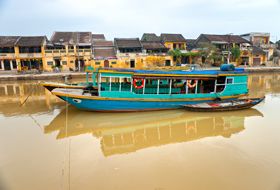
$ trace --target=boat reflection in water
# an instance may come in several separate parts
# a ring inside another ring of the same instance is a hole
[[[50,133],[58,130],[57,140],[83,134],[91,134],[96,137],[100,138],[102,150],[105,156],[109,156],[117,154],[127,153],[150,147],[174,143],[191,141],[207,137],[222,136],[228,138],[233,134],[237,133],[245,129],[244,124],[245,118],[252,116],[264,116],[260,112],[255,109],[250,109],[236,112],[216,113],[196,113],[179,110],[162,111],[154,112],[122,113],[116,113],[112,114],[104,113],[93,113],[80,111],[70,106],[68,109],[64,109],[49,125],[45,127],[45,133]]]

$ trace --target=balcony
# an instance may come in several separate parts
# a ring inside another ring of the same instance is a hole
[[[19,58],[42,58],[42,54],[40,53],[20,53],[19,56]]]
[[[0,58],[3,59],[15,59],[15,53],[0,53]]]
[[[148,51],[146,55],[151,56],[168,56],[168,53],[156,53],[154,52],[150,53]]]
[[[146,53],[141,52],[137,53],[139,52],[134,52],[122,53],[118,52],[117,55],[119,57],[125,57],[123,58],[128,57],[132,58],[145,56],[148,54]]]
[[[92,54],[92,50],[90,49],[78,49],[77,54],[77,55],[82,56],[91,56]]]
[[[260,44],[260,47],[263,49],[272,49],[276,48],[276,45],[274,44]]]
[[[62,49],[64,50],[58,49],[55,49],[51,50],[45,50],[45,54],[46,56],[55,57],[66,56],[67,54],[66,55],[66,50]]]

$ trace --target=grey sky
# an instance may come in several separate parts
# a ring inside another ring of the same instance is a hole
[[[280,19],[280,0],[173,0],[169,1],[157,0],[0,0],[0,35],[46,35],[50,37],[53,31],[91,31],[95,33],[104,33],[109,40],[115,37],[141,37],[142,33],[146,32],[165,33],[182,33],[187,38],[196,38],[200,33],[225,34],[229,33],[240,34],[250,32],[271,32],[271,41],[280,40],[280,26],[278,22]]]

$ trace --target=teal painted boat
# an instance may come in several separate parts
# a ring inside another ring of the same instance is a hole
[[[235,99],[248,94],[247,80],[248,76],[243,69],[237,69],[230,71],[207,70],[177,71],[140,70],[125,69],[101,69],[92,73],[92,83],[83,89],[59,88],[52,89],[52,93],[80,109],[94,111],[100,111],[113,112],[120,111],[124,112],[131,111],[145,111],[152,110],[175,109],[179,108],[183,105],[214,101],[218,99]]]

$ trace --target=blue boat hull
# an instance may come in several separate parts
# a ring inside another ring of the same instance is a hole
[[[193,104],[195,104],[205,102],[210,102],[214,100],[210,100],[188,101],[145,101],[117,100],[105,100],[83,99],[79,99],[68,97],[62,96],[58,96],[62,99],[73,105],[79,109],[85,110],[96,111],[114,112],[118,112],[141,111],[158,110],[175,109],[182,108],[182,105]]]

